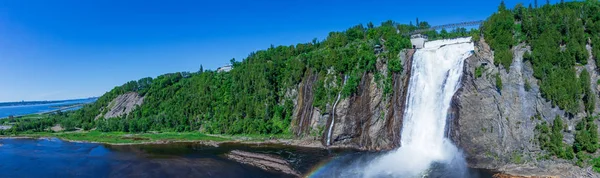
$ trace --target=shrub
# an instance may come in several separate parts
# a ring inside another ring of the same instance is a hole
[[[502,92],[501,91],[503,87],[502,80],[499,74],[497,74],[495,78],[496,78],[496,87],[498,91],[498,92]]]

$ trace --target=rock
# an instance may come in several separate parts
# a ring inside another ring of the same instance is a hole
[[[300,178],[300,174],[292,168],[288,162],[277,156],[255,153],[247,152],[238,150],[234,150],[225,156],[228,158],[235,161],[257,167],[267,171],[273,171],[284,172],[282,173],[293,175]]]
[[[535,165],[533,164],[512,164],[506,165],[498,170],[502,172],[501,175],[521,178],[522,177],[538,177],[542,178],[551,177],[566,177],[564,178],[576,177],[580,178],[584,177],[593,178],[597,178],[600,176],[593,171],[591,167],[585,168],[581,168],[571,164],[572,163],[560,163],[555,161],[549,160],[541,161]]]
[[[557,176],[519,176],[511,175],[502,173],[498,173],[493,175],[493,178],[560,178]]]
[[[295,118],[292,124],[292,128],[297,136],[309,135],[311,129],[315,129],[317,128],[311,127],[311,123],[317,123],[319,119],[314,119],[319,117],[320,113],[317,108],[313,107],[313,100],[314,98],[313,93],[314,89],[313,86],[317,80],[317,76],[312,74],[303,78],[302,82],[298,86],[299,89],[297,93],[297,97],[294,101],[296,105],[293,118]]]
[[[313,106],[313,87],[317,81],[317,76],[312,74],[305,76],[299,85],[294,103],[296,103],[292,124],[293,131],[299,138],[298,139],[308,143],[314,141],[308,145],[313,145],[318,142],[325,147],[331,120],[335,118],[334,124],[331,135],[331,147],[353,148],[363,150],[390,150],[399,146],[400,140],[400,130],[402,126],[402,118],[406,93],[404,88],[408,85],[413,49],[400,51],[399,56],[405,70],[401,73],[392,74],[393,92],[384,97],[383,90],[383,81],[375,79],[374,73],[363,73],[356,93],[349,97],[340,100],[333,109],[333,103],[327,104],[325,112]],[[387,76],[387,64],[385,58],[377,58],[376,68],[383,76]],[[336,86],[335,80],[331,80],[325,86]],[[339,77],[343,76],[335,76],[334,71],[328,71],[328,75]]]
[[[407,86],[410,70],[411,63],[414,50],[403,50],[399,55],[405,70],[401,73],[392,74],[392,79],[393,92],[384,97],[383,85],[383,81],[377,81],[373,73],[363,73],[356,93],[347,98],[340,100],[335,109],[336,121],[331,136],[331,146],[336,147],[348,147],[363,150],[390,150],[398,147],[400,143],[400,133],[402,125],[402,117],[406,93],[405,86]],[[382,58],[379,58],[377,64],[377,70],[381,71],[382,75],[386,75],[387,65]],[[326,139],[328,133],[324,133],[322,137]],[[328,120],[327,129],[332,120]]]
[[[0,130],[7,130],[12,128],[12,126],[10,125],[0,125]]]
[[[100,114],[94,119],[97,119],[102,117],[105,118],[110,118],[119,117],[128,114],[135,109],[135,107],[139,106],[139,105],[143,104],[144,97],[139,96],[136,92],[128,92],[130,93],[123,94],[118,96],[109,103],[108,106],[105,107],[101,110],[109,109],[108,110],[105,115]]]
[[[51,131],[57,132],[64,131],[64,127],[63,129],[59,124],[57,124],[49,129],[53,130]]]
[[[450,136],[457,146],[465,152],[466,159],[470,167],[507,171],[516,173],[511,175],[542,176],[580,177],[578,172],[586,172],[575,166],[567,167],[563,160],[549,161],[537,160],[538,156],[544,153],[535,142],[535,125],[544,122],[552,123],[556,116],[561,116],[570,129],[585,116],[580,114],[573,116],[568,115],[562,110],[554,106],[541,95],[537,80],[533,75],[533,70],[530,62],[523,60],[523,54],[531,49],[523,44],[513,47],[514,57],[513,62],[508,71],[501,66],[493,66],[493,53],[483,39],[476,46],[474,54],[465,61],[462,80],[460,89],[456,92],[450,109],[454,116],[450,124],[451,132]],[[563,132],[565,143],[572,144],[574,137],[574,132]],[[500,75],[503,85],[502,90],[498,91],[495,85],[495,75]],[[483,67],[483,74],[479,77],[475,77],[475,70],[479,67]],[[531,166],[532,170],[522,171],[525,164]],[[540,115],[542,120],[532,119],[534,115]],[[537,173],[552,173],[550,174],[528,174],[532,172]],[[598,176],[598,174],[591,171],[591,176]],[[529,90],[524,89],[526,84],[530,86]],[[481,65],[486,63],[490,65]]]

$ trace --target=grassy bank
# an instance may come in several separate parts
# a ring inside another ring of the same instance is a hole
[[[27,137],[31,138],[54,137],[65,140],[72,141],[90,142],[112,144],[134,144],[153,143],[176,142],[212,141],[219,142],[235,141],[244,142],[259,142],[274,139],[291,139],[292,135],[209,135],[196,132],[172,132],[150,133],[137,133],[115,132],[109,132],[92,131],[88,132],[46,132],[24,133],[18,133],[15,135],[7,135],[3,137]]]
[[[32,138],[49,137],[54,137],[65,140],[74,141],[91,142],[111,144],[135,144],[148,143],[171,142],[200,141],[215,141],[219,142],[226,141],[231,141],[232,139],[225,137],[211,136],[194,132],[174,133],[176,132],[156,133],[138,133],[138,134],[119,132],[105,132],[91,131],[89,132],[64,132],[60,133],[42,132],[26,134],[20,134],[9,136],[12,137],[28,137]]]

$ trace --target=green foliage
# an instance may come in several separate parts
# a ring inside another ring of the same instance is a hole
[[[573,145],[574,151],[577,152],[585,151],[589,153],[595,153],[598,148],[598,133],[597,131],[598,127],[593,121],[593,117],[589,117],[585,119],[584,119],[577,124],[576,129],[577,131],[575,135],[575,141]]]
[[[580,74],[579,78],[580,86],[581,89],[583,94],[583,99],[585,108],[588,113],[591,114],[594,112],[595,108],[595,95],[591,88],[590,84],[591,82],[590,76],[587,70],[585,68]]]
[[[525,79],[524,80],[524,87],[525,91],[529,92],[531,89],[531,83],[530,85],[529,80]]]
[[[597,2],[592,3],[588,2],[569,2],[562,5],[556,5],[552,6],[548,5],[538,9],[518,9],[519,13],[514,15],[521,17],[521,29],[520,34],[525,34],[526,40],[532,48],[532,54],[525,53],[524,59],[530,61],[534,70],[534,76],[539,79],[540,90],[545,98],[551,101],[553,105],[556,105],[572,114],[578,112],[580,100],[584,97],[584,102],[587,103],[588,109],[594,102],[592,98],[587,96],[581,85],[573,85],[573,81],[579,81],[575,69],[576,63],[583,64],[587,64],[587,51],[585,51],[585,45],[587,40],[587,36],[597,36],[600,31],[592,26],[599,20],[595,18],[597,13],[592,6],[597,6]]]
[[[387,96],[387,95],[392,93],[393,81],[393,75],[396,74],[400,73],[403,71],[403,67],[401,62],[399,58],[397,57],[393,57],[388,59],[387,72],[388,75],[385,81],[384,82],[384,95]]]
[[[600,157],[595,157],[597,158],[592,159],[590,163],[591,163],[593,170],[597,172],[600,172]]]
[[[480,78],[482,76],[484,68],[483,66],[480,66],[476,68],[475,71],[475,78]]]
[[[471,36],[473,41],[475,42],[479,42],[481,37],[481,32],[477,29],[471,29],[470,33],[470,37]]]
[[[465,28],[456,28],[449,31],[445,29],[443,29],[439,32],[438,32],[434,30],[423,32],[423,34],[427,36],[429,41],[430,40],[449,39],[461,37],[466,37],[470,36],[473,37],[472,41],[479,41],[480,31],[477,29],[472,29],[468,30]]]
[[[342,95],[343,97],[347,97],[356,92],[358,88],[359,83],[361,79],[360,76],[356,75],[350,75],[347,80],[342,90]]]
[[[573,147],[572,147],[567,144],[563,145],[565,146],[565,155],[564,159],[569,160],[571,160],[575,158]]]
[[[513,28],[514,36],[514,41],[513,41],[515,46],[522,42],[526,41],[526,37],[524,33],[523,35],[522,29],[522,25],[518,23],[515,23]]]
[[[511,158],[512,163],[517,164],[522,164],[524,161],[521,154],[517,153],[518,152],[513,152]]]
[[[578,81],[575,69],[576,63],[587,64],[588,54],[585,47],[589,36],[592,40],[592,44],[596,41],[600,41],[600,19],[598,11],[600,6],[598,1],[587,1],[585,2],[569,2],[558,5],[547,5],[540,8],[525,8],[519,3],[512,11],[507,9],[504,4],[500,5],[497,12],[487,19],[483,26],[483,31],[487,41],[494,51],[494,63],[508,69],[512,61],[512,45],[522,42],[526,42],[531,46],[532,54],[526,53],[523,59],[531,61],[534,71],[534,76],[539,79],[540,90],[545,98],[561,108],[572,114],[579,112],[579,102],[583,97],[587,112],[593,112],[592,105],[596,103],[593,99],[593,94],[581,89],[582,85],[573,85],[573,81]],[[592,45],[594,54],[600,52],[600,45]],[[600,62],[595,58],[598,65]]]
[[[502,80],[499,74],[496,74],[495,79],[496,87],[498,92],[502,92],[501,91],[503,87]]]
[[[563,143],[563,135],[562,133],[564,124],[562,119],[560,116],[556,116],[550,129],[546,123],[546,122],[536,125],[535,129],[536,133],[536,137],[539,144],[542,149],[548,151],[552,155],[556,156],[563,159],[574,159],[573,150],[569,145]]]
[[[564,146],[562,140],[563,140],[563,136],[562,132],[563,122],[561,117],[557,116],[554,120],[553,122],[552,129],[550,136],[550,145],[549,150],[556,155],[561,158],[565,158],[565,153]]]
[[[590,155],[585,153],[586,152],[577,152],[576,154],[577,162],[576,160],[576,165],[581,166],[579,167],[584,167],[585,165],[591,157]]]
[[[104,132],[144,132],[155,131],[178,132],[199,131],[216,134],[290,134],[294,104],[289,93],[303,82],[313,77],[317,79],[313,86],[313,105],[326,113],[326,106],[332,104],[338,94],[348,98],[356,93],[363,77],[369,73],[379,77],[388,86],[386,90],[391,91],[392,75],[401,72],[403,68],[397,54],[403,49],[412,47],[408,36],[404,36],[397,31],[407,32],[418,28],[414,26],[398,24],[392,21],[385,21],[379,27],[369,24],[366,28],[362,25],[357,25],[342,32],[330,32],[326,40],[287,46],[272,46],[267,49],[253,52],[242,61],[231,60],[232,70],[228,72],[218,72],[204,69],[202,65],[197,73],[179,72],[162,75],[155,78],[145,78],[116,87],[99,98],[96,103],[86,106],[80,110],[62,115],[45,119],[24,121],[15,127],[15,132],[41,132],[58,123],[69,130],[80,128],[87,130],[95,128]],[[101,118],[110,108],[110,102],[118,96],[133,91],[144,98],[144,103],[127,115],[116,118]],[[382,76],[376,68],[378,58],[388,64],[388,76]],[[375,51],[375,45],[382,45],[381,50]],[[344,76],[348,76],[347,82],[343,82]],[[426,21],[420,25],[427,26]]]
[[[494,51],[494,64],[503,66],[505,70],[509,71],[509,67],[512,62],[513,55],[510,49],[514,43],[513,35],[514,21],[514,17],[511,11],[508,11],[504,5],[504,3],[500,3],[499,10],[487,19],[483,25],[483,32],[487,43],[491,46]]]

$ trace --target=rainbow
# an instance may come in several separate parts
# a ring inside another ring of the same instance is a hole
[[[335,157],[331,157],[324,160],[323,160],[316,165],[312,167],[310,171],[305,175],[303,177],[311,178],[320,177],[324,177],[326,176],[322,174],[326,173],[324,172],[334,165],[333,162],[333,161]]]

